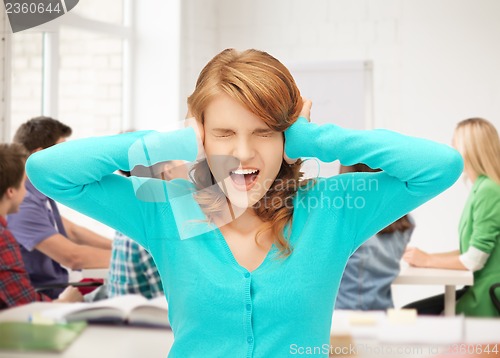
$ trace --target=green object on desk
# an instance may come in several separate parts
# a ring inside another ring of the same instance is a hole
[[[54,324],[50,325],[42,324],[36,324],[25,322],[0,322],[0,350],[25,351],[52,351],[61,352],[67,348],[79,335],[84,330],[87,325],[85,322],[78,322],[67,324]]]

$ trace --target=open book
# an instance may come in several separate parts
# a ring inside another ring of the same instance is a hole
[[[45,310],[39,314],[47,319],[55,321],[68,323],[78,321],[86,321],[90,323],[124,324],[145,326],[170,327],[168,319],[168,305],[164,296],[162,296],[149,300],[142,296],[130,294],[90,303],[76,303],[66,304],[53,309]]]

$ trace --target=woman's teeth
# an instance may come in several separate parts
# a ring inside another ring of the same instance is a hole
[[[258,172],[258,170],[256,169],[239,169],[231,171],[231,174],[242,175],[250,174],[254,174]]]

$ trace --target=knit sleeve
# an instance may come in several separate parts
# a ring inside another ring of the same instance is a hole
[[[500,228],[500,186],[490,180],[487,180],[482,187],[479,188],[472,204],[473,205],[472,214],[472,232],[470,240],[470,245],[483,252],[491,254],[496,245],[498,244]]]
[[[370,237],[386,226],[437,195],[453,184],[459,177],[463,169],[463,160],[457,151],[448,146],[424,139],[407,136],[388,130],[350,130],[331,124],[319,125],[309,122],[301,116],[285,133],[285,151],[290,158],[307,157],[315,157],[325,162],[331,162],[338,159],[344,165],[363,163],[374,169],[379,168],[383,172],[371,173],[349,173],[328,178],[317,189],[325,200],[319,205],[320,210],[329,210],[342,216],[345,237],[352,239],[352,252]]]
[[[177,159],[195,161],[197,153],[197,140],[193,128],[187,128],[176,131],[163,133],[153,132],[134,132],[117,135],[82,139],[62,143],[36,153],[29,157],[26,167],[27,174],[35,187],[46,195],[61,203],[112,227],[130,237],[146,248],[148,247],[148,230],[155,227],[155,213],[170,211],[157,206],[169,206],[167,186],[164,181],[157,179],[134,177],[126,178],[112,173],[119,169],[129,171],[138,166],[149,167],[158,162]],[[165,220],[174,220],[171,216]]]

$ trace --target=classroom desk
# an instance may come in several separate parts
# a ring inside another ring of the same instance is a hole
[[[140,328],[134,327],[89,325],[83,333],[62,353],[55,353],[29,352],[19,353],[8,351],[0,351],[0,358],[87,358],[92,357],[99,358],[103,357],[110,358],[135,358],[139,357],[156,358],[166,358],[173,342],[172,330],[164,329]],[[500,343],[500,319],[476,319],[466,318],[464,321],[463,334],[460,340],[462,343],[470,345],[496,343]],[[0,312],[0,321],[25,321],[30,314],[52,307],[58,304],[44,303],[34,303]],[[355,344],[361,343],[374,348],[380,347],[384,344],[366,336],[367,332],[365,327],[363,335],[353,331],[349,332]],[[420,349],[414,351],[413,357],[420,358],[432,355],[422,353],[435,353],[429,350],[429,345],[416,345]],[[360,354],[357,358],[378,358],[386,356],[374,351],[373,354]],[[334,321],[332,327],[338,327],[341,323],[337,311],[334,316]],[[366,327],[375,332],[379,331],[384,326],[375,325]],[[402,345],[400,341],[395,347],[409,347],[414,345],[410,343]],[[341,332],[332,330],[332,340]],[[454,347],[454,345],[444,346],[445,350]],[[437,317],[432,319],[443,320],[444,318]],[[408,358],[409,354],[405,354],[401,357]],[[211,357],[208,350],[206,357]],[[391,348],[390,344],[384,346]]]
[[[459,270],[439,269],[412,267],[402,263],[400,275],[393,281],[393,284],[431,285],[445,285],[445,305],[444,314],[447,316],[455,315],[456,291],[456,285],[473,285],[473,273],[465,270]]]
[[[156,358],[166,358],[173,343],[173,334],[171,330],[167,329],[119,326],[89,325],[75,341],[62,353],[22,352],[0,351],[0,358],[86,358],[93,357],[98,358],[102,357],[111,358],[135,358],[139,357]],[[0,311],[0,321],[27,321],[30,314],[46,309],[57,304],[45,303],[33,303],[27,305],[3,311]]]
[[[420,316],[401,321],[392,318],[383,311],[356,311],[336,310],[333,315],[330,346],[331,352],[343,353],[342,357],[373,358],[390,358],[461,357],[475,358],[480,352],[489,346],[490,353],[485,354],[484,357],[498,357],[500,353],[500,318],[472,318],[460,316],[445,317],[441,316]],[[358,355],[348,355],[355,351]]]

